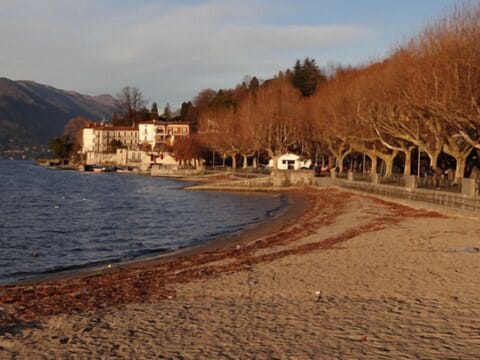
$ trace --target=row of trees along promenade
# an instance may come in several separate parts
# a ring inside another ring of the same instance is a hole
[[[472,162],[480,143],[480,48],[477,43],[480,38],[480,2],[468,2],[450,10],[445,16],[427,26],[419,33],[395,49],[383,60],[356,67],[337,67],[328,71],[319,69],[314,60],[298,61],[292,70],[281,72],[274,78],[263,82],[255,78],[234,88],[217,91],[204,90],[193,101],[198,110],[198,133],[191,156],[206,148],[230,157],[234,168],[238,157],[243,159],[244,166],[255,159],[259,152],[264,152],[274,160],[284,153],[292,151],[314,159],[327,156],[334,159],[336,168],[342,173],[345,159],[352,154],[369,158],[370,173],[376,173],[381,164],[385,176],[393,174],[394,163],[401,161],[404,175],[416,174],[417,169],[411,168],[415,155],[423,154],[432,169],[445,164],[438,157],[449,160],[457,182],[468,175],[467,159]]]

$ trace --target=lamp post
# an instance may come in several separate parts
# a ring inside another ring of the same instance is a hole
[[[417,166],[417,176],[420,177],[420,168],[421,154],[420,147],[418,147],[418,151]]]

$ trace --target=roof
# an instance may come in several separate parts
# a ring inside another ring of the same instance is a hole
[[[109,123],[105,124],[106,123],[91,123],[86,126],[86,128],[96,129],[95,130],[117,131],[138,131],[138,127],[137,125],[129,126],[115,126]]]
[[[191,123],[187,122],[175,122],[157,121],[154,120],[150,121],[143,121],[135,123],[131,126],[115,126],[110,123],[92,123],[88,124],[85,128],[95,129],[95,130],[118,131],[138,131],[138,127],[140,124],[147,125],[172,126],[180,125],[181,126],[191,126]]]
[[[282,159],[299,160],[300,158],[300,156],[292,153],[288,153],[281,155],[279,158],[279,160]]]
[[[169,125],[191,125],[191,123],[189,122],[183,122],[171,121],[153,120],[151,121],[142,121],[138,122],[138,124],[147,125],[164,125],[162,126]]]

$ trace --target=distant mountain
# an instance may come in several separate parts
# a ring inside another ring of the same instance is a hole
[[[53,87],[29,81],[13,81],[6,78],[0,78],[0,146],[6,146],[10,143],[23,144],[45,144],[53,137],[61,135],[64,125],[72,118],[78,116],[84,116],[93,120],[110,119],[117,106],[117,100],[109,95],[90,96],[71,91],[60,90]]]

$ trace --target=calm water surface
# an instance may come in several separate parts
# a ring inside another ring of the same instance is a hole
[[[186,183],[138,175],[108,173],[100,174],[50,170],[25,161],[0,160],[0,283],[10,283],[18,280],[61,271],[155,255],[161,252],[203,243],[214,237],[238,231],[251,224],[263,221],[272,216],[281,209],[284,201],[281,197],[248,195],[208,192],[189,192],[179,189]],[[31,255],[38,252],[37,258]]]

